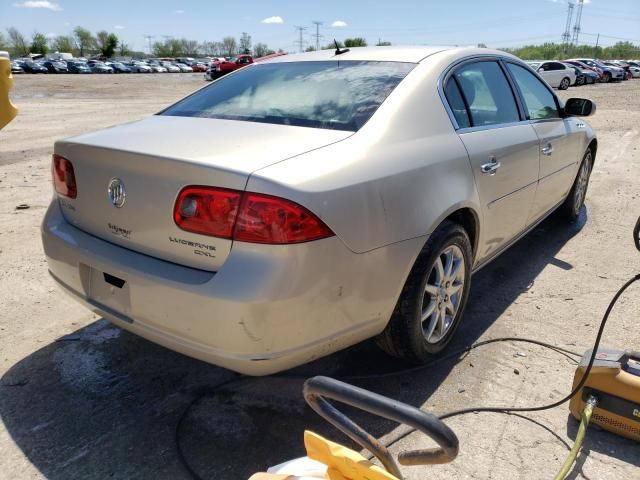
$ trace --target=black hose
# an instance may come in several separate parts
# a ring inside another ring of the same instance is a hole
[[[640,273],[624,284],[615,295],[609,305],[604,315],[599,328],[588,365],[582,378],[570,394],[560,400],[547,405],[531,407],[475,407],[452,411],[437,417],[442,420],[470,413],[492,413],[513,414],[517,412],[531,412],[552,409],[568,401],[580,391],[586,382],[593,365],[604,330],[610,314],[618,299],[629,286],[640,279]],[[566,356],[570,355],[581,357],[579,353],[538,340],[518,337],[499,337],[478,342],[438,358],[427,364],[382,374],[357,375],[341,377],[345,380],[355,380],[378,379],[404,375],[432,367],[437,364],[466,353],[476,348],[498,342],[510,341],[532,343],[553,350]],[[180,437],[182,426],[193,406],[206,397],[216,395],[225,387],[252,380],[253,377],[238,376],[226,380],[212,387],[203,389],[191,401],[183,411],[176,425],[174,436],[179,461],[194,480],[204,480],[189,463],[182,448]],[[390,438],[383,445],[388,448],[415,431],[415,428],[409,428]],[[282,378],[302,380],[306,380],[308,376],[284,373],[275,375],[267,378]]]

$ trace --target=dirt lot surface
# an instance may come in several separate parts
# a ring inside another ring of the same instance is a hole
[[[76,76],[18,76],[12,95],[21,115],[0,133],[0,423],[0,477],[70,479],[101,478],[190,479],[177,459],[175,435],[177,422],[192,399],[235,374],[169,351],[121,330],[95,316],[64,295],[49,277],[39,238],[39,225],[51,196],[50,157],[54,140],[145,116],[203,85],[202,75]],[[560,96],[587,96],[598,102],[597,114],[589,120],[599,134],[599,148],[585,209],[578,223],[568,226],[552,216],[503,256],[475,276],[467,314],[452,349],[468,345],[478,340],[504,336],[531,337],[582,352],[590,346],[607,303],[621,284],[640,269],[640,254],[632,247],[631,229],[640,211],[638,188],[640,177],[640,80],[571,89]],[[247,478],[248,473],[302,454],[302,433],[305,426],[341,440],[302,403],[299,379],[257,378],[200,399],[187,414],[178,435],[187,457],[202,477],[218,480]],[[436,413],[478,405],[539,405],[558,399],[570,390],[575,365],[562,355],[527,344],[500,343],[478,349],[463,358],[421,371],[357,384]],[[406,478],[540,479],[553,478],[575,437],[577,426],[566,406],[525,416],[477,414],[447,420],[461,440],[461,453],[454,463],[442,466],[405,468]],[[571,479],[640,479],[640,451],[638,444],[592,428]],[[296,374],[341,376],[393,371],[403,368],[366,343],[295,370]],[[640,288],[633,287],[616,308],[602,343],[607,346],[640,350]],[[397,427],[363,416],[362,423],[376,435],[393,435]],[[415,433],[393,447],[394,451],[431,445]]]

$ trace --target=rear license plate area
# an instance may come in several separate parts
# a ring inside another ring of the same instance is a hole
[[[90,279],[89,298],[97,303],[108,307],[118,312],[128,316],[131,312],[130,286],[128,281],[124,278],[90,267]]]

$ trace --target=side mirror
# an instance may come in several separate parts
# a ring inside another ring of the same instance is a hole
[[[576,98],[570,98],[566,103],[564,109],[565,114],[573,116],[588,116],[593,115],[596,111],[596,104],[590,100],[586,99]]]

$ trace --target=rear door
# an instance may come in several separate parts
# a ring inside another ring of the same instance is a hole
[[[576,174],[581,155],[580,150],[581,146],[580,133],[585,124],[572,117],[561,118],[558,100],[552,91],[529,70],[517,64],[510,62],[505,62],[520,93],[527,115],[540,141],[540,178],[535,200],[528,223],[532,223],[560,202],[568,192],[571,187]]]
[[[516,99],[501,65],[497,60],[473,60],[458,67],[445,78],[445,95],[451,108],[459,135],[468,152],[482,206],[484,222],[486,226],[483,230],[483,241],[479,251],[480,260],[491,256],[523,230],[533,202],[538,178],[538,156],[539,142],[533,127],[524,119],[524,112],[519,110]]]

